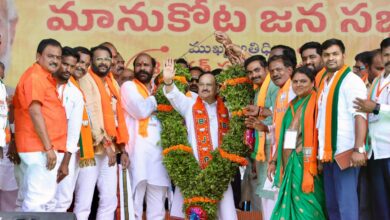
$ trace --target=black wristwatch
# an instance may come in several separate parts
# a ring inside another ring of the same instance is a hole
[[[380,104],[378,103],[376,103],[376,105],[373,111],[373,113],[374,115],[378,115],[380,110]]]

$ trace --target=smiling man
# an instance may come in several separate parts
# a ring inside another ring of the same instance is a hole
[[[67,124],[65,111],[57,95],[56,88],[56,82],[52,75],[53,73],[57,72],[60,66],[62,53],[60,43],[53,39],[43,39],[38,46],[36,57],[37,62],[27,69],[20,79],[18,83],[13,101],[15,108],[15,133],[17,150],[21,159],[20,171],[21,189],[19,198],[23,200],[21,206],[22,211],[48,211],[47,203],[54,198],[57,186],[57,169],[53,169],[58,165],[57,155],[59,151],[62,152],[66,151],[66,138]]]
[[[359,167],[365,164],[366,160],[364,143],[367,130],[366,114],[361,113],[353,108],[353,101],[357,98],[365,99],[367,96],[367,91],[363,81],[344,64],[345,54],[345,47],[342,41],[337,39],[330,39],[322,42],[322,56],[326,70],[326,74],[318,88],[318,116],[317,120],[318,138],[319,145],[318,152],[318,158],[323,162],[324,186],[326,197],[326,205],[330,219],[359,219],[358,198],[357,190],[359,171]],[[342,170],[335,161],[338,154],[345,152],[352,149],[354,151],[350,159],[351,167]]]
[[[96,166],[83,167],[80,171],[76,186],[74,211],[78,219],[83,220],[89,217],[94,190],[95,183],[99,191],[99,205],[97,215],[97,219],[113,219],[115,210],[117,206],[117,198],[116,194],[117,190],[117,173],[116,154],[121,152],[121,163],[123,167],[127,167],[129,163],[127,154],[125,151],[125,145],[129,139],[123,111],[121,105],[121,97],[119,91],[119,87],[109,71],[112,63],[112,55],[110,50],[106,47],[101,45],[91,49],[92,57],[92,64],[87,74],[79,80],[79,84],[85,95],[87,108],[91,122],[95,158]]]

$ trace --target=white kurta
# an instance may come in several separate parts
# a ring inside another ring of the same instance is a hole
[[[85,103],[84,104],[83,96],[81,92],[74,84],[69,81],[65,84],[58,87],[57,90],[59,94],[59,97],[65,109],[67,120],[68,127],[67,134],[66,148],[68,152],[72,153],[68,166],[69,172],[68,174],[58,185],[55,198],[50,204],[53,211],[60,212],[66,212],[71,205],[76,182],[79,171],[77,153],[79,149],[78,144],[82,123],[82,119],[84,107]],[[59,153],[57,160],[62,161],[65,153]]]
[[[353,102],[356,98],[367,99],[367,90],[363,80],[355,74],[349,72],[343,81],[340,86],[338,106],[338,116],[337,147],[335,154],[336,155],[353,148],[355,141],[355,116],[359,115],[366,119],[366,114],[358,112],[355,110]],[[323,159],[325,144],[325,128],[326,116],[327,98],[331,87],[337,74],[342,74],[338,71],[333,76],[329,83],[325,82],[323,91],[319,94],[318,105],[318,116],[317,121],[319,149],[318,152],[318,158]]]
[[[164,93],[174,108],[184,117],[187,129],[188,135],[188,140],[191,145],[195,157],[198,161],[197,143],[195,129],[194,125],[192,107],[197,100],[186,96],[178,90],[176,86],[171,92],[167,93],[166,94],[164,86]],[[230,184],[228,188],[225,192],[221,201],[220,200],[218,211],[219,219],[226,220],[232,220],[237,219],[232,190]],[[217,106],[217,102],[210,104],[203,102],[208,114],[210,123],[210,132],[213,149],[216,149],[218,146],[218,127]],[[178,187],[176,189],[173,201],[171,215],[178,217],[184,217],[184,213],[182,213],[183,198]]]
[[[12,162],[8,159],[6,155],[8,151],[8,145],[6,145],[6,138],[5,129],[7,124],[7,120],[8,108],[6,98],[7,100],[7,94],[5,85],[0,81],[0,147],[3,148],[3,159],[0,159],[0,191],[13,191],[18,189],[15,178],[14,173],[14,166]]]
[[[145,181],[150,185],[170,187],[170,180],[166,170],[162,162],[162,148],[160,144],[160,138],[161,126],[159,121],[154,113],[157,108],[157,103],[153,95],[146,98],[142,97],[133,81],[128,81],[123,84],[121,88],[122,102],[122,106],[125,111],[125,118],[130,138],[126,147],[129,154],[130,162],[130,171],[132,186],[132,192],[135,193],[135,189],[141,181]],[[146,118],[150,116],[150,118],[147,130],[148,134],[147,138],[139,135],[139,120]]]

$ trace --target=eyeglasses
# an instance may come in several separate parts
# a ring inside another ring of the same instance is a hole
[[[95,61],[100,62],[106,61],[107,62],[111,62],[112,60],[112,58],[108,57],[99,57],[95,58]]]
[[[198,83],[199,81],[199,79],[195,78],[191,78],[190,82],[193,83]]]
[[[212,87],[216,84],[207,83],[205,84],[203,83],[199,83],[198,86],[201,87]]]
[[[360,71],[365,70],[365,66],[364,65],[360,66],[359,66],[356,65],[352,67],[355,69],[360,70]]]

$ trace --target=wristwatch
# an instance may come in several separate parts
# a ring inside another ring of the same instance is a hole
[[[367,152],[365,150],[365,146],[361,146],[363,147],[353,148],[353,150],[354,152],[363,153]]]
[[[378,103],[376,103],[376,105],[373,111],[373,113],[374,115],[378,115],[380,110],[380,104]]]

